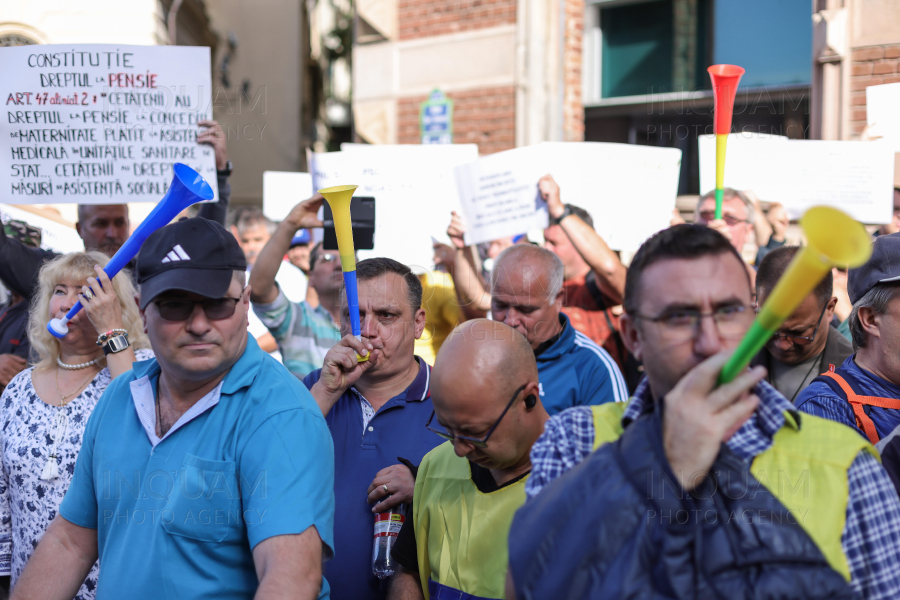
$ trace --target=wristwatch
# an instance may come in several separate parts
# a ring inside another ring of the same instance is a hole
[[[217,170],[217,175],[220,176],[229,177],[232,173],[233,169],[233,165],[232,161],[228,160],[224,169],[220,170]]]
[[[550,218],[550,225],[559,225],[563,219],[575,213],[571,209],[570,205],[566,204],[564,207],[564,212],[557,218]]]
[[[105,356],[111,353],[116,353],[126,350],[130,345],[127,336],[123,335],[119,335],[108,338],[102,347]]]

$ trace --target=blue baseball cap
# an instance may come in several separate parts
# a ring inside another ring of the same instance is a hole
[[[875,240],[871,258],[861,267],[848,270],[848,294],[853,305],[878,283],[893,283],[900,282],[900,233],[893,234],[878,236]]]
[[[302,229],[295,235],[291,241],[290,247],[309,243],[311,239],[310,231],[306,229]]]

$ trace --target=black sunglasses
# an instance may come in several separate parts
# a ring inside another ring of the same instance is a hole
[[[192,300],[180,298],[172,298],[152,301],[157,307],[160,317],[167,321],[176,322],[185,321],[193,314],[195,306],[199,304],[202,308],[208,320],[223,320],[233,316],[237,305],[241,298],[224,297],[211,299],[197,300]]]
[[[466,441],[476,447],[481,448],[487,447],[487,441],[517,398],[522,391],[528,386],[527,382],[516,390],[504,410],[483,438],[476,438],[460,435],[456,435],[449,433],[445,430],[439,430],[430,426],[435,416],[434,410],[425,426],[430,431],[445,439],[452,441],[457,439]]]

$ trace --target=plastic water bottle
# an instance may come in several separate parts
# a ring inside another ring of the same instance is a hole
[[[372,567],[374,575],[380,579],[392,576],[396,567],[395,562],[391,556],[391,551],[403,524],[408,510],[406,504],[400,504],[388,511],[376,514],[375,518]]]

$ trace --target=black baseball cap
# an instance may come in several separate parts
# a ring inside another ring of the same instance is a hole
[[[871,258],[861,267],[849,270],[848,275],[848,294],[853,305],[876,285],[880,283],[900,282],[900,233],[878,236],[875,241]]]
[[[163,292],[174,290],[181,290],[198,294],[211,298],[223,297],[230,285],[234,271],[245,271],[247,267],[246,258],[234,236],[218,223],[202,218],[196,217],[183,220],[163,227],[151,234],[142,246],[137,261],[137,280],[141,287],[141,309],[145,308],[148,303]]]

